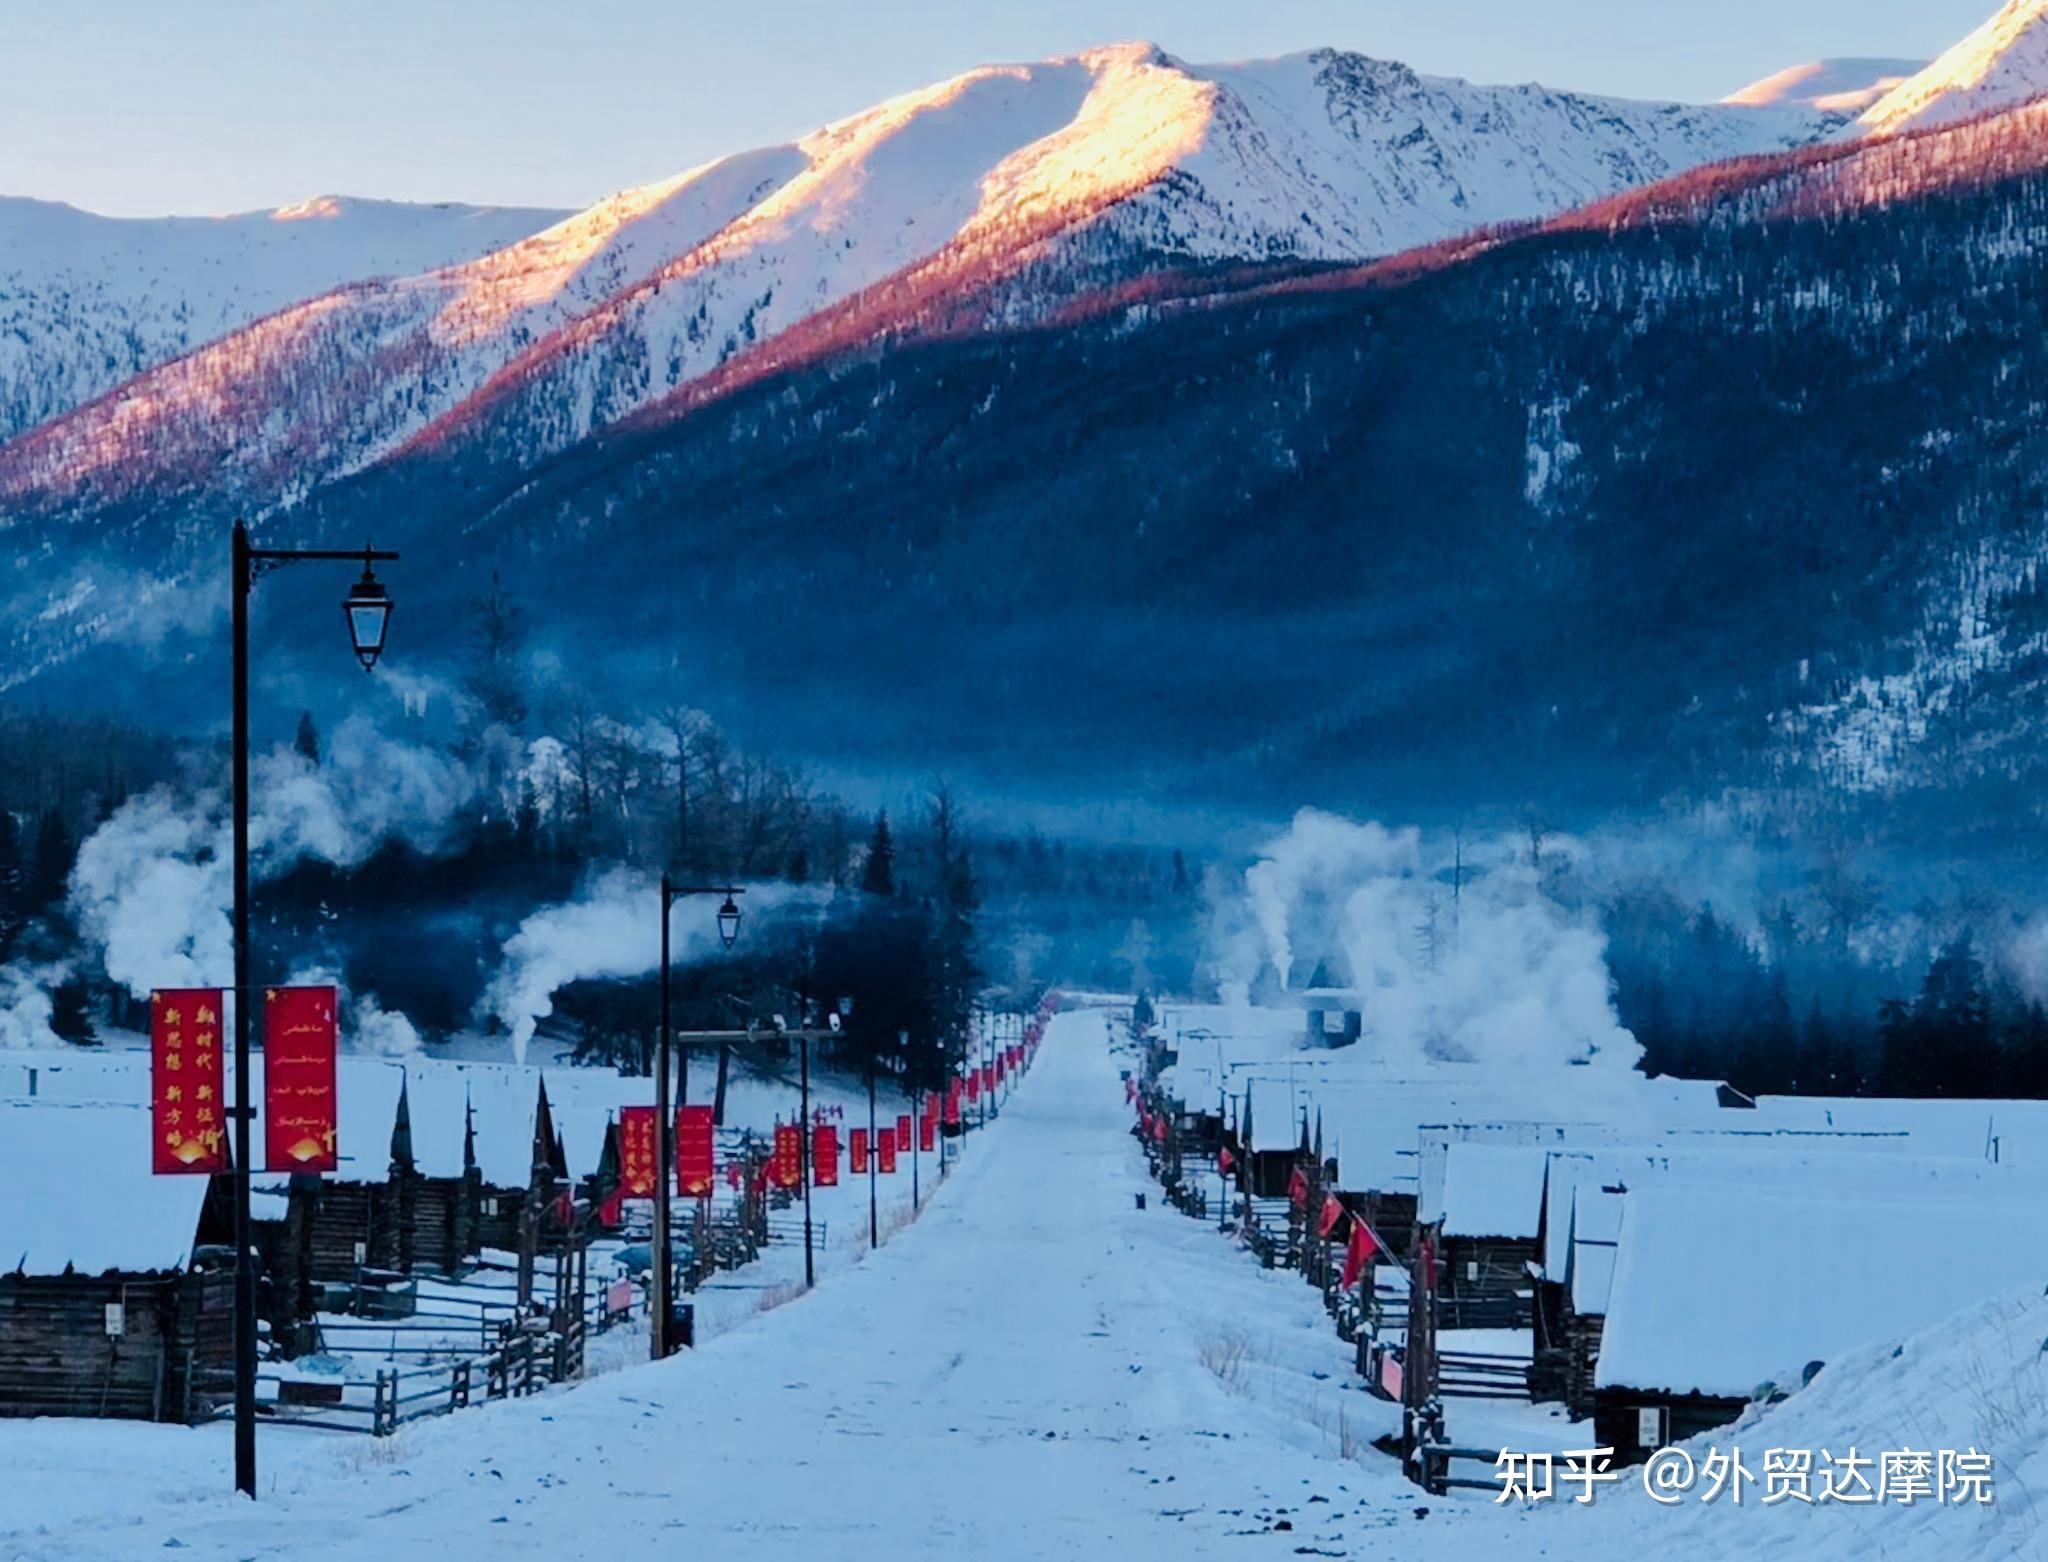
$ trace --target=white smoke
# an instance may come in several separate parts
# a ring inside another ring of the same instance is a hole
[[[1396,1061],[1427,1058],[1507,1064],[1590,1060],[1629,1068],[1642,1050],[1615,1017],[1603,935],[1589,916],[1571,911],[1549,895],[1524,839],[1466,842],[1455,884],[1451,843],[1427,843],[1421,833],[1304,810],[1244,874],[1242,892],[1218,905],[1213,925],[1215,973],[1227,990],[1250,989],[1268,974],[1283,986],[1300,986],[1301,969],[1332,957],[1344,967],[1331,975],[1359,992],[1367,1045]]]
[[[81,845],[68,887],[69,911],[87,945],[101,953],[107,976],[141,999],[154,987],[224,985],[231,980],[231,826],[227,795],[220,789],[161,786],[127,801]],[[310,858],[352,868],[394,835],[430,852],[445,836],[476,789],[470,773],[458,762],[440,753],[387,739],[365,718],[353,718],[335,729],[317,766],[287,746],[254,757],[250,779],[252,874],[259,879],[275,876]]]
[[[660,958],[660,895],[658,878],[642,870],[614,868],[591,882],[575,900],[529,914],[504,946],[502,963],[484,996],[481,1007],[504,1023],[511,1035],[515,1058],[521,1064],[539,1022],[552,1014],[555,993],[579,979],[631,979],[657,970]],[[678,902],[671,920],[671,957],[679,967],[719,951],[721,946],[715,918],[716,900],[694,897]],[[747,931],[788,908],[822,906],[830,896],[823,889],[777,884],[749,884],[740,900]]]
[[[0,967],[0,1052],[12,1048],[41,1048],[61,1045],[51,1026],[53,1007],[49,992],[67,974],[62,966],[15,966]]]
[[[322,964],[296,967],[286,985],[303,986],[331,985],[337,989],[342,1046],[345,1051],[368,1055],[401,1057],[422,1051],[423,1042],[416,1028],[404,1013],[384,1009],[374,994],[354,994],[336,969]]]

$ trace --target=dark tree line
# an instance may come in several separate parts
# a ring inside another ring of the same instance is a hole
[[[1620,1017],[1644,1047],[1643,1070],[1654,1075],[1724,1079],[1746,1094],[2048,1099],[2048,1009],[2023,995],[2009,977],[1989,971],[1967,929],[1935,948],[1921,967],[1876,969],[1850,961],[1832,965],[1809,946],[1786,942],[1797,934],[1788,913],[1768,921],[1762,950],[1710,909],[1702,908],[1662,941],[1647,940],[1625,906],[1612,952]]]

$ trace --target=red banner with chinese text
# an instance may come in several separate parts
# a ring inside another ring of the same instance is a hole
[[[653,1199],[659,1186],[657,1131],[658,1121],[656,1108],[649,1106],[628,1106],[621,1109],[620,1122],[621,1195],[628,1198]]]
[[[684,1197],[709,1197],[715,1187],[715,1129],[712,1106],[707,1105],[687,1105],[677,1108],[675,1134],[676,1173],[678,1190]]]
[[[770,1170],[775,1187],[787,1190],[801,1190],[803,1183],[801,1125],[793,1123],[776,1124]]]
[[[869,1149],[868,1131],[863,1128],[853,1128],[850,1135],[849,1164],[850,1175],[866,1175],[868,1167]]]
[[[812,1146],[812,1159],[814,1187],[835,1187],[838,1183],[839,1146],[837,1128],[829,1125],[820,1125],[813,1129]]]
[[[876,1140],[876,1154],[879,1173],[886,1175],[894,1174],[896,1170],[897,1150],[896,1129],[889,1127],[878,1129]]]
[[[152,1172],[156,1174],[209,1174],[227,1170],[223,1089],[222,1008],[221,990],[156,990],[151,997],[152,1077]]]
[[[275,1172],[313,1173],[332,1172],[339,1168],[336,1068],[338,1045],[338,992],[333,986],[265,988],[263,1014],[266,1169]]]

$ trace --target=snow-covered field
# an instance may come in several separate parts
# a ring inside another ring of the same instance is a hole
[[[1996,1299],[1913,1341],[1847,1355],[1802,1393],[1702,1442],[1743,1448],[1755,1464],[1767,1447],[1982,1447],[1996,1454],[1998,1503],[1990,1507],[1813,1507],[1650,1502],[1628,1476],[1591,1506],[1499,1507],[1483,1495],[1430,1499],[1371,1446],[1395,1413],[1364,1392],[1312,1291],[1290,1275],[1260,1270],[1205,1223],[1133,1198],[1148,1189],[1098,1012],[1059,1016],[1035,1069],[924,1213],[870,1257],[840,1245],[819,1289],[772,1310],[734,1303],[726,1327],[685,1357],[409,1428],[387,1442],[265,1429],[261,1502],[229,1497],[227,1429],[0,1421],[0,1556],[26,1558],[335,1556],[398,1559],[451,1552],[608,1558],[647,1546],[707,1558],[975,1555],[988,1558],[1299,1556],[1659,1558],[2000,1558],[2042,1554],[2036,1492],[2048,1493],[2048,1378],[2040,1364],[2048,1302],[2035,1293]]]

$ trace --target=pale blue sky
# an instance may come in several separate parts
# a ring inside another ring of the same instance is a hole
[[[1984,20],[1996,0],[1092,0],[717,0],[717,4],[566,0],[0,0],[0,193],[51,197],[109,213],[213,212],[275,205],[326,192],[574,206],[723,153],[788,138],[882,98],[988,61],[1026,59],[1139,36],[1194,61],[1264,56],[1328,44],[1407,61],[1425,71],[1649,97],[1712,99],[1784,66],[1825,55],[1931,56]]]

